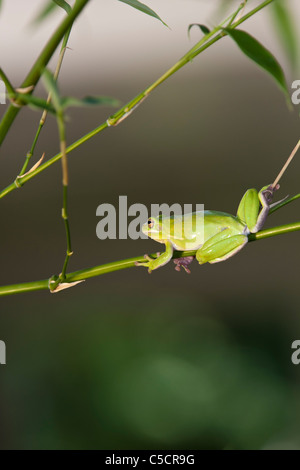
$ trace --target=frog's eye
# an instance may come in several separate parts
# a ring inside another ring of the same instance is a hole
[[[151,229],[154,227],[154,219],[153,221],[150,217],[148,220],[148,228]]]

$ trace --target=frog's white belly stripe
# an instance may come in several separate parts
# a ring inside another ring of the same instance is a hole
[[[174,241],[171,241],[172,245],[173,246],[175,250],[180,251],[192,251],[197,250],[203,246],[203,243],[195,244],[194,245],[192,241],[190,244],[187,242],[185,242],[185,246],[186,245],[184,249],[183,248],[178,246]]]

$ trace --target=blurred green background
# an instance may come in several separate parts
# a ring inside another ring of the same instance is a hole
[[[0,366],[0,448],[8,448],[191,449],[300,448],[300,367],[291,363],[291,343],[300,337],[299,236],[297,232],[249,244],[241,253],[224,263],[200,266],[193,262],[191,275],[176,272],[172,263],[148,276],[146,269],[137,268],[98,277],[55,295],[45,292],[0,298],[0,337],[7,345],[7,366]],[[133,115],[116,128],[110,128],[70,154],[70,218],[74,254],[69,267],[71,271],[158,250],[159,246],[152,240],[98,240],[96,236],[96,207],[103,202],[117,205],[119,195],[128,195],[128,205],[138,202],[148,205],[155,203],[205,203],[205,208],[235,213],[239,201],[247,187],[260,187],[271,182],[299,138],[299,109],[288,111],[284,98],[271,79],[243,56],[227,37],[199,57],[155,91]],[[64,228],[61,219],[61,167],[58,163],[1,201],[1,285],[47,278],[60,271],[65,251]],[[99,44],[99,57],[91,56],[90,65],[80,66],[94,37],[80,29],[73,42],[82,39],[83,45],[66,56],[66,70],[62,72],[61,91],[79,97],[89,94],[115,96],[125,103],[158,77],[190,46],[186,36],[187,21],[165,33],[159,47],[151,43],[151,34],[163,26],[122,5],[131,19],[132,50],[119,50],[132,58],[129,66],[121,62],[117,73],[116,57],[101,59],[101,46],[109,52],[109,43]],[[40,114],[23,109],[1,149],[1,188],[13,181],[31,144]],[[289,85],[300,76],[290,72],[268,14],[264,12],[244,27],[262,40],[280,59],[287,73]],[[69,110],[68,141],[72,142],[105,120],[113,109]],[[171,1],[165,1],[163,13],[158,2],[149,2],[167,22],[189,8],[192,22],[207,22],[208,9],[205,1],[176,2],[176,12],[170,9]],[[45,151],[47,158],[58,152],[57,128],[53,119],[49,118],[38,145],[36,157]],[[283,178],[279,198],[299,192],[299,157]],[[300,220],[298,202],[271,215],[267,227]],[[2,61],[13,70],[13,83],[26,74],[29,65],[16,69],[16,56]],[[145,49],[142,61],[133,59],[138,41]],[[94,20],[88,6],[83,21],[85,26]],[[170,47],[173,35],[182,40],[182,47]],[[25,46],[29,43],[30,29],[22,32]],[[99,60],[105,72],[98,74]],[[34,12],[43,3],[36,0]],[[194,42],[200,37],[198,32],[193,35]],[[0,118],[6,109],[0,105]],[[101,2],[104,15],[106,2]]]

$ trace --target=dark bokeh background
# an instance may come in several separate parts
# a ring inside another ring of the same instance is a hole
[[[139,268],[122,271],[91,279],[78,286],[55,295],[45,292],[2,298],[0,310],[0,338],[7,344],[7,366],[0,366],[0,448],[7,448],[282,448],[300,448],[299,408],[300,368],[291,363],[291,343],[300,337],[299,262],[299,233],[294,233],[249,244],[240,254],[224,263],[199,267],[194,261],[191,275],[176,272],[172,263],[148,276],[146,269]],[[226,38],[163,85],[129,118],[117,127],[106,130],[70,155],[70,218],[74,255],[70,262],[71,271],[158,250],[158,245],[152,240],[123,240],[101,241],[96,238],[96,207],[103,202],[117,204],[119,195],[128,195],[128,204],[141,203],[204,203],[206,208],[234,213],[245,190],[253,186],[259,188],[272,181],[299,137],[299,110],[288,111],[283,97],[271,79],[244,58]],[[60,271],[65,251],[64,229],[61,219],[61,167],[56,164],[23,187],[1,200],[1,285],[47,278]],[[63,80],[61,90],[69,95],[102,94],[115,96],[125,103],[159,75],[140,73],[137,65],[130,79],[115,76],[99,84],[91,69],[84,79]],[[11,182],[19,170],[36,129],[40,113],[22,110],[2,149],[1,188]],[[112,109],[69,110],[68,141],[72,142],[106,119]],[[53,119],[49,118],[37,148],[36,156],[45,151],[49,158],[58,151],[57,129]],[[280,197],[299,192],[300,159],[296,159],[282,181]],[[299,220],[299,206],[297,202],[270,216],[268,226]],[[278,47],[274,36],[268,36],[269,44]],[[299,77],[289,74],[289,83]],[[161,66],[160,74],[168,67],[169,63]]]

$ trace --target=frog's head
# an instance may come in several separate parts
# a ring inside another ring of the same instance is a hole
[[[147,236],[157,241],[161,241],[164,237],[165,236],[163,227],[162,218],[160,217],[150,217],[145,224],[143,224],[142,228],[142,232]]]

